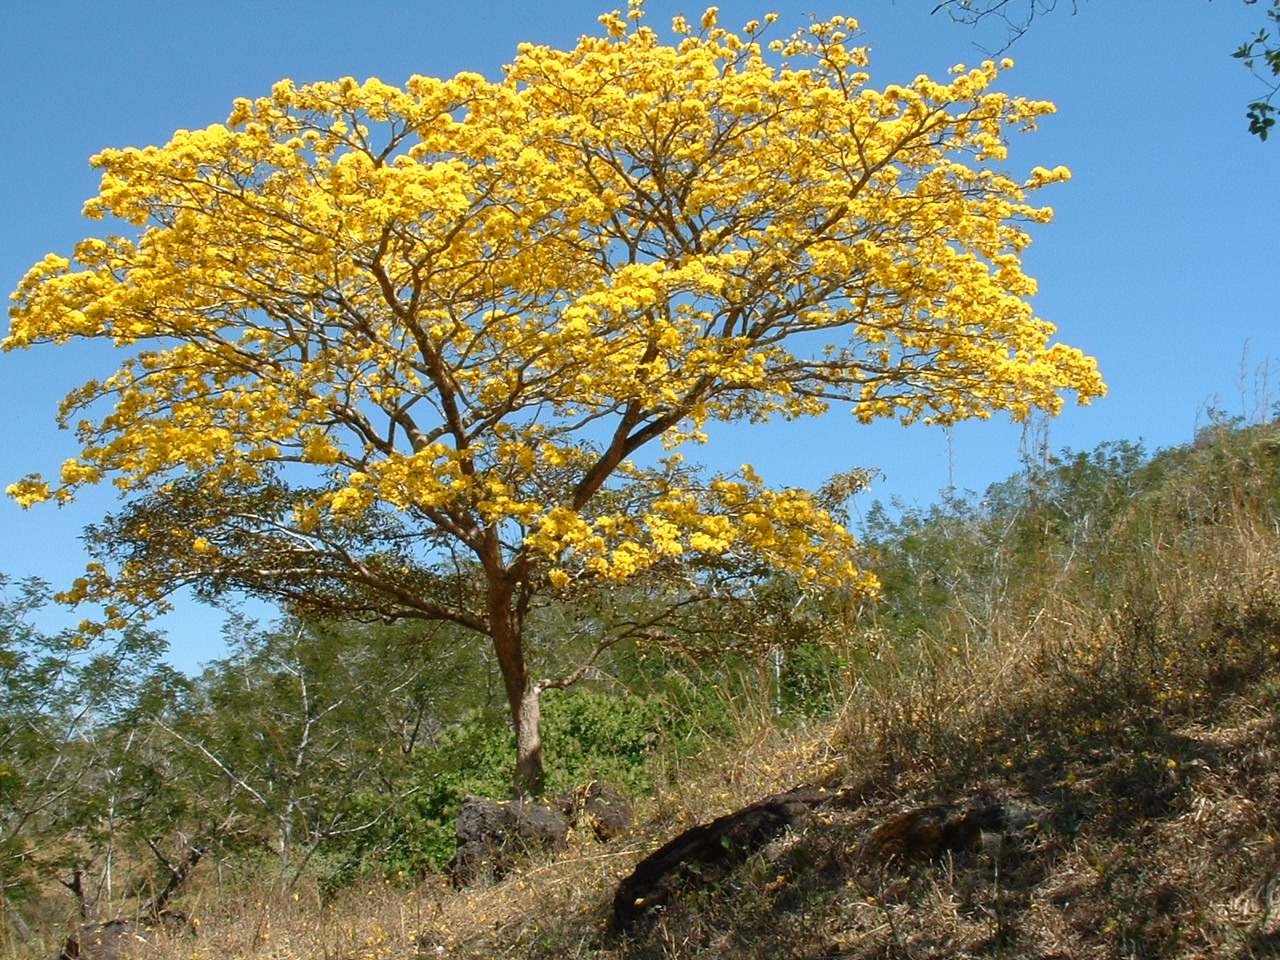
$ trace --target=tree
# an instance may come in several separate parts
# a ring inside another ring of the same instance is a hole
[[[930,12],[936,14],[945,10],[954,21],[973,26],[984,20],[998,20],[1007,30],[1005,49],[1028,31],[1035,20],[1056,10],[1060,0],[942,0]],[[1069,0],[1071,14],[1075,15],[1079,9],[1079,0]]]
[[[209,842],[245,847],[255,840],[272,851],[277,861],[277,886],[282,895],[292,888],[321,848],[371,829],[409,791],[389,774],[402,759],[401,750],[384,751],[394,720],[381,709],[418,680],[423,669],[403,656],[374,658],[380,644],[372,638],[361,649],[341,632],[290,622],[269,630],[256,630],[253,624],[238,623],[232,657],[210,663],[193,685],[193,693],[160,722],[165,732],[181,749],[192,780],[202,785],[203,810],[192,804],[197,820],[214,821],[207,813],[217,811],[225,822]]]
[[[0,574],[0,901],[9,922],[21,933],[27,927],[18,905],[35,899],[53,878],[74,895],[82,915],[89,915],[91,903],[107,911],[129,896],[131,884],[120,880],[131,872],[124,864],[148,863],[125,853],[130,835],[155,826],[158,809],[153,784],[131,774],[145,748],[145,729],[153,716],[183,687],[181,678],[159,661],[165,645],[161,636],[139,629],[125,631],[108,646],[88,650],[74,631],[42,632],[31,621],[50,598],[47,586],[34,578],[15,583]]]
[[[83,240],[72,261],[51,254],[30,271],[16,292],[6,350],[85,337],[109,339],[130,352],[113,375],[72,392],[60,412],[84,448],[53,485],[34,474],[9,488],[19,504],[72,500],[79,488],[110,478],[131,501],[95,532],[99,555],[66,598],[104,603],[100,628],[155,610],[178,585],[267,595],[305,614],[446,621],[489,638],[517,736],[517,784],[535,793],[541,783],[540,694],[573,681],[621,635],[657,634],[656,620],[602,626],[570,669],[543,676],[538,657],[565,662],[557,640],[534,629],[544,606],[653,576],[675,609],[782,569],[812,586],[875,587],[853,562],[853,539],[807,491],[770,488],[751,470],[708,478],[682,462],[678,447],[705,439],[709,422],[815,416],[842,402],[863,422],[883,417],[939,422],[1060,408],[1064,390],[1084,401],[1103,392],[1093,359],[1051,340],[1055,327],[1032,314],[1034,283],[1020,268],[1027,226],[1051,218],[1028,194],[1070,174],[1038,167],[1023,181],[986,167],[1006,160],[1008,131],[1032,128],[1053,106],[991,91],[1001,68],[994,63],[879,91],[868,86],[866,50],[848,45],[854,22],[838,17],[765,45],[766,20],[730,34],[709,9],[698,29],[677,17],[674,45],[663,44],[636,4],[567,52],[524,44],[503,79],[412,77],[402,89],[374,80],[274,86],[270,97],[237,101],[227,125],[178,132],[167,146],[101,152],[102,187],[85,212],[126,222],[135,235]]]
[[[1231,54],[1233,58],[1241,60],[1266,88],[1266,95],[1247,105],[1248,132],[1265,141],[1274,125],[1276,108],[1273,102],[1280,89],[1280,44],[1265,27]],[[1003,23],[1007,31],[1004,50],[1029,30],[1034,20],[1055,10],[1060,0],[973,0],[944,0],[933,8],[933,14],[945,10],[955,21],[973,25],[984,19],[994,19]],[[1265,13],[1265,20],[1274,27],[1280,27],[1280,0],[1271,0],[1271,6]],[[1072,14],[1079,12],[1078,0],[1069,0]],[[1256,5],[1259,0],[1243,0],[1246,5]]]

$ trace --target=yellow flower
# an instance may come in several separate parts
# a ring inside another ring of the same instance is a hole
[[[438,616],[483,630],[518,591],[615,584],[703,559],[780,570],[807,584],[873,591],[877,581],[856,566],[856,541],[807,491],[771,488],[749,468],[705,482],[672,458],[649,470],[647,452],[707,441],[713,424],[809,418],[842,404],[857,418],[950,423],[1006,411],[1017,420],[1104,393],[1095,364],[1032,311],[1036,282],[1023,271],[1028,225],[1051,219],[1031,194],[1071,176],[1063,166],[1008,174],[1010,137],[1053,112],[1052,104],[998,92],[995,62],[877,90],[848,17],[813,23],[766,51],[753,21],[742,36],[719,27],[719,7],[704,12],[697,35],[678,17],[674,46],[640,21],[641,3],[630,3],[569,50],[524,43],[502,76],[413,77],[401,88],[375,79],[275,85],[268,96],[234,101],[227,123],[176,132],[164,146],[105,150],[94,158],[102,185],[84,212],[127,227],[35,263],[13,292],[6,351],[92,338],[122,347],[118,369],[71,392],[59,412],[81,447],[53,485],[33,474],[7,487],[19,505],[71,500],[84,485],[107,481],[145,502],[208,501],[198,537],[137,529],[138,542],[160,560],[88,576],[74,594],[125,610],[156,607],[170,590],[200,576],[242,576],[299,604],[356,601],[362,614]],[[444,557],[484,579],[484,590],[426,589],[423,580]],[[262,549],[291,576],[263,579]]]

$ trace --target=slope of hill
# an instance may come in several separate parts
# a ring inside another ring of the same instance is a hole
[[[886,574],[886,603],[864,622],[866,656],[837,722],[710,774],[681,800],[705,820],[698,797],[732,784],[745,800],[800,781],[862,785],[858,803],[814,812],[726,876],[690,877],[633,940],[602,937],[616,879],[637,855],[676,831],[659,816],[627,850],[583,850],[577,865],[553,864],[478,896],[498,918],[492,932],[464,923],[453,935],[465,954],[516,956],[846,958],[1257,957],[1280,954],[1280,444],[1273,428],[1223,428],[1205,433],[1196,445],[1147,459],[1126,444],[1065,458],[989,492],[987,499],[920,512],[871,532]],[[868,841],[900,814],[937,804],[1000,805],[1004,817],[968,849],[942,852],[909,846],[871,851]]]
[[[500,882],[456,891],[433,879],[410,890],[390,882],[277,900],[248,893],[238,901],[196,884],[182,906],[200,921],[198,938],[162,936],[141,955],[184,960],[239,957],[310,958],[404,957],[655,958],[1129,958],[1267,957],[1280,953],[1280,436],[1264,425],[1214,429],[1193,446],[1148,457],[1128,444],[1054,460],[974,498],[955,498],[925,510],[871,511],[865,533],[886,586],[883,601],[856,621],[840,710],[811,722],[780,724],[772,707],[740,695],[739,740],[708,745],[707,756],[643,803],[633,832],[608,844],[576,836],[565,853],[533,858]],[[643,857],[688,827],[800,783],[825,786],[841,798],[801,814],[777,837],[716,867],[686,869],[626,936],[610,931],[617,885]],[[960,840],[940,842],[938,825],[983,810]]]

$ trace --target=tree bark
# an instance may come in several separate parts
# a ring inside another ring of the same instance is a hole
[[[0,888],[0,901],[3,905],[6,916],[21,942],[31,941],[34,935],[30,927],[5,895],[2,888]]]
[[[147,843],[168,874],[167,882],[148,902],[141,912],[141,916],[159,919],[161,913],[170,898],[180,887],[203,857],[203,851],[190,843],[181,861],[176,864],[172,863],[164,856],[155,842],[148,839]]]
[[[512,589],[506,571],[486,570],[488,577],[488,609],[491,635],[509,705],[517,746],[517,761],[513,788],[517,798],[540,796],[545,788],[541,731],[541,685],[534,682],[529,674],[523,651],[522,623],[513,605]]]
[[[515,729],[517,743],[516,792],[519,797],[537,797],[543,794],[545,786],[541,729],[541,685],[527,682],[520,701]]]

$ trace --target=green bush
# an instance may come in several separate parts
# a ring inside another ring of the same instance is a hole
[[[376,875],[413,881],[442,870],[455,850],[455,820],[467,794],[500,799],[510,794],[510,759],[515,743],[504,712],[479,710],[442,733],[435,750],[418,750],[402,764],[398,782],[387,786],[403,795],[401,801],[374,828],[358,834],[328,886],[336,887],[356,876]],[[554,795],[595,779],[609,780],[626,794],[636,796],[650,792],[654,785],[655,758],[671,728],[670,705],[655,697],[624,695],[583,688],[548,692],[544,699],[544,734],[548,747],[548,793]],[[362,798],[372,817],[385,807],[385,797],[378,792]]]

